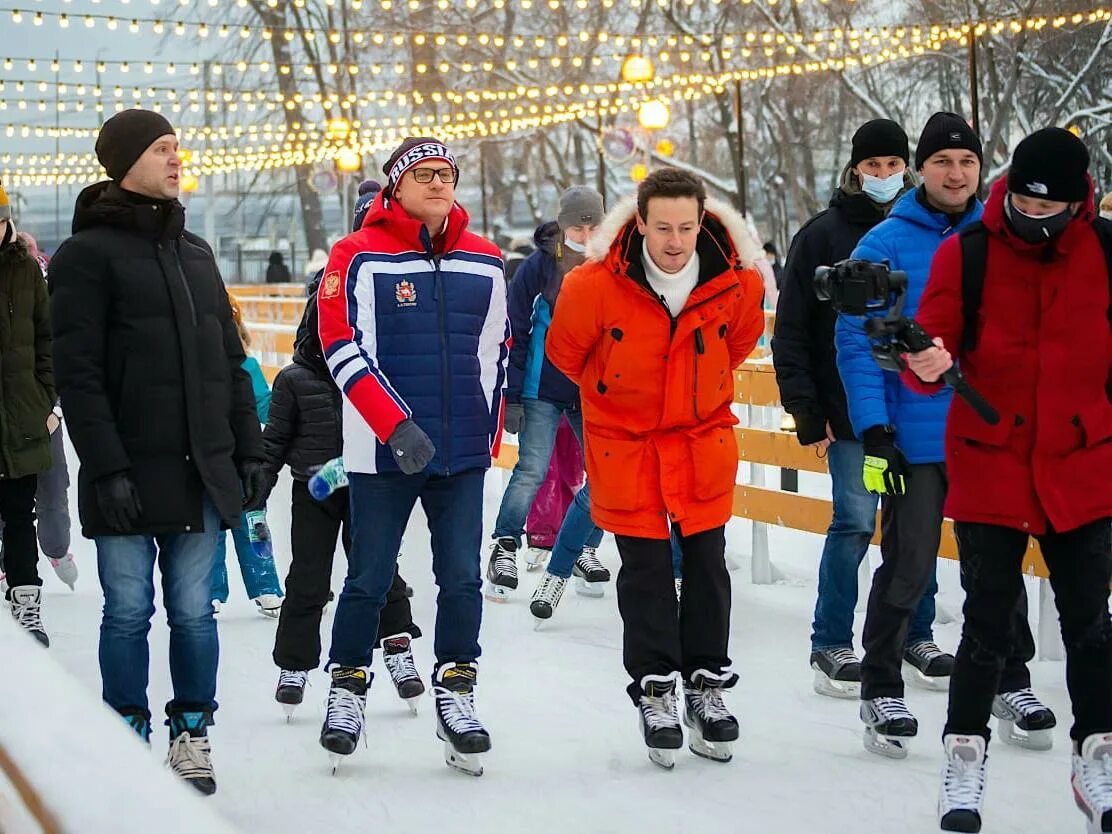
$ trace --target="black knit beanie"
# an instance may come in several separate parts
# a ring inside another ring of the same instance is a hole
[[[937,112],[930,117],[923,129],[916,147],[915,162],[915,169],[920,171],[930,157],[940,151],[953,149],[968,150],[975,154],[983,165],[983,151],[980,139],[965,120],[957,114],[950,112]]]
[[[131,109],[120,112],[108,119],[101,128],[95,146],[97,158],[105,169],[110,179],[118,183],[151,145],[162,136],[174,133],[174,129],[166,118],[156,112],[139,109]]]
[[[910,160],[908,136],[899,124],[889,119],[874,119],[864,124],[857,130],[852,139],[852,153],[849,166],[854,167],[864,160],[873,157],[881,157],[894,156],[902,158],[906,164]]]
[[[1064,202],[1082,202],[1089,198],[1089,173],[1090,155],[1083,142],[1068,130],[1057,127],[1050,127],[1038,131],[1023,139],[1015,149],[1007,181],[1008,190],[1013,193],[1048,200]]]

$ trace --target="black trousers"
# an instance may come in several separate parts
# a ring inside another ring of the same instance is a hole
[[[284,670],[313,670],[320,664],[321,646],[320,627],[323,609],[328,601],[337,536],[341,538],[346,555],[350,548],[350,513],[348,489],[338,490],[322,502],[313,499],[305,482],[294,479],[292,490],[292,508],[291,531],[292,561],[286,581],[286,596],[281,610],[273,654],[274,663]],[[396,571],[381,615],[377,640],[405,632],[416,638],[422,634],[413,621],[406,583]]]
[[[38,548],[35,532],[34,511],[38,476],[31,475],[16,479],[0,478],[0,518],[4,519],[3,542],[3,567],[9,587],[33,585],[38,587],[42,584],[37,572]]]
[[[874,572],[862,637],[863,648],[861,697],[866,700],[881,697],[903,697],[904,691],[901,668],[911,618],[936,569],[943,519],[943,509],[948,483],[944,464],[912,464],[907,494],[900,496],[885,496],[882,501],[882,565]],[[1027,664],[1034,656],[1035,646],[1028,622],[1026,593],[1022,593],[1011,607],[1014,643],[1006,654],[1007,662],[1000,681],[1001,691],[1013,691],[1031,686]]]
[[[1029,543],[1027,533],[1002,526],[956,522],[955,528],[960,554],[962,584],[966,592],[962,637],[950,686],[948,717],[945,732],[990,737],[988,724],[994,692],[1013,639],[1013,610],[1024,585],[1020,567]],[[1108,612],[1109,586],[1112,575],[1112,521],[1104,519],[1064,533],[1051,530],[1038,539],[1050,575],[1066,653],[1066,681],[1074,716],[1071,738],[1080,741],[1090,735],[1112,731],[1112,626]]]
[[[731,583],[724,556],[725,545],[724,526],[692,535],[678,535],[683,561],[682,605],[677,603],[673,574],[670,540],[615,536],[622,563],[616,582],[619,610],[623,620],[623,663],[633,682],[627,690],[635,702],[641,693],[641,681],[647,675],[669,676],[679,670],[687,681],[700,668],[718,675],[729,669],[728,645],[731,602]]]

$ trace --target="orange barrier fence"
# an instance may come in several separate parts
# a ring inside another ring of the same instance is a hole
[[[291,360],[296,323],[300,320],[304,299],[266,297],[258,293],[271,288],[252,285],[248,287],[230,287],[239,300],[253,340],[252,348],[269,380]],[[737,484],[734,493],[733,514],[758,522],[824,535],[832,518],[831,501],[760,486]],[[740,462],[827,474],[827,463],[811,449],[800,446],[793,433],[740,426],[736,431]],[[753,353],[758,361],[749,360],[735,371],[735,403],[742,406],[779,407],[779,393],[772,364],[760,358],[767,356],[767,347],[763,346]],[[1045,578],[1048,574],[1037,545],[1032,538],[1024,565],[1025,572]],[[945,520],[939,557],[957,559],[957,551],[951,521]],[[517,461],[517,447],[505,444],[494,464],[511,469]],[[766,317],[766,346],[774,319],[770,312]],[[879,520],[873,542],[879,543]]]

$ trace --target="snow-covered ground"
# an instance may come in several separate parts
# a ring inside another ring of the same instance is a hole
[[[729,549],[741,566],[733,574],[732,653],[742,681],[727,697],[743,728],[732,764],[711,763],[681,750],[674,772],[664,772],[648,762],[624,687],[620,623],[611,586],[603,600],[579,598],[570,589],[551,624],[536,632],[526,604],[538,577],[527,573],[513,602],[485,606],[478,706],[494,740],[481,779],[468,778],[445,767],[428,700],[415,719],[395,696],[379,660],[367,710],[368,742],[333,776],[317,740],[327,688],[325,674],[314,672],[307,700],[290,725],[272,698],[277,673],[270,658],[275,624],[254,612],[231,565],[233,598],[219,618],[222,653],[218,695],[220,707],[212,734],[219,790],[210,803],[241,831],[292,834],[310,831],[517,832],[741,831],[774,834],[821,831],[887,834],[937,831],[934,817],[946,694],[909,689],[910,704],[920,721],[920,736],[907,761],[889,761],[863,751],[856,703],[815,696],[807,657],[820,537],[779,529],[769,533],[773,560],[788,578],[775,586],[754,586],[748,581],[749,523],[735,520],[728,531]],[[1061,662],[1035,662],[1035,687],[1060,716],[1053,752],[1031,753],[997,743],[991,749],[985,832],[1082,832],[1084,822],[1073,806],[1069,785],[1068,709]],[[58,582],[44,560],[44,619],[54,644],[49,652],[87,687],[88,698],[98,698],[97,637],[101,601],[92,544],[76,535],[74,549],[82,574],[74,594]],[[405,540],[401,572],[415,589],[416,620],[431,633],[434,593],[425,520],[417,509]],[[282,577],[289,563],[289,480],[285,475],[270,500],[270,519]],[[152,629],[152,712],[168,700],[167,634],[161,610]],[[941,603],[956,613],[962,602],[955,564],[940,562]],[[492,528],[504,475],[496,469],[487,479],[486,529]],[[419,663],[426,674],[433,663],[430,637],[414,643]],[[937,627],[938,643],[956,648],[958,624]],[[165,751],[165,730],[158,728],[150,764],[157,768]],[[600,555],[614,572],[619,567],[612,539],[605,539]],[[40,753],[58,760],[58,778],[65,779],[64,749]],[[338,592],[345,572],[340,554],[332,583]],[[821,480],[805,477],[804,490],[822,493]]]

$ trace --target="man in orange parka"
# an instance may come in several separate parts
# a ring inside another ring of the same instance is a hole
[[[730,517],[737,466],[732,372],[748,355],[763,332],[762,280],[752,263],[762,253],[737,214],[723,205],[708,204],[703,183],[688,173],[665,167],[641,182],[635,200],[623,201],[609,214],[588,246],[588,260],[565,278],[546,343],[547,358],[580,387],[588,479],[592,486],[592,517],[599,526],[614,533],[623,564],[617,580],[618,603],[624,624],[623,662],[633,681],[627,690],[639,710],[642,732],[652,761],[669,768],[682,741],[674,675],[681,672],[693,752],[727,762],[739,725],[723,704],[722,691],[737,682],[728,658],[730,582],[724,559],[726,523]],[[682,605],[677,602],[672,576],[670,534],[676,532],[683,557]]]

